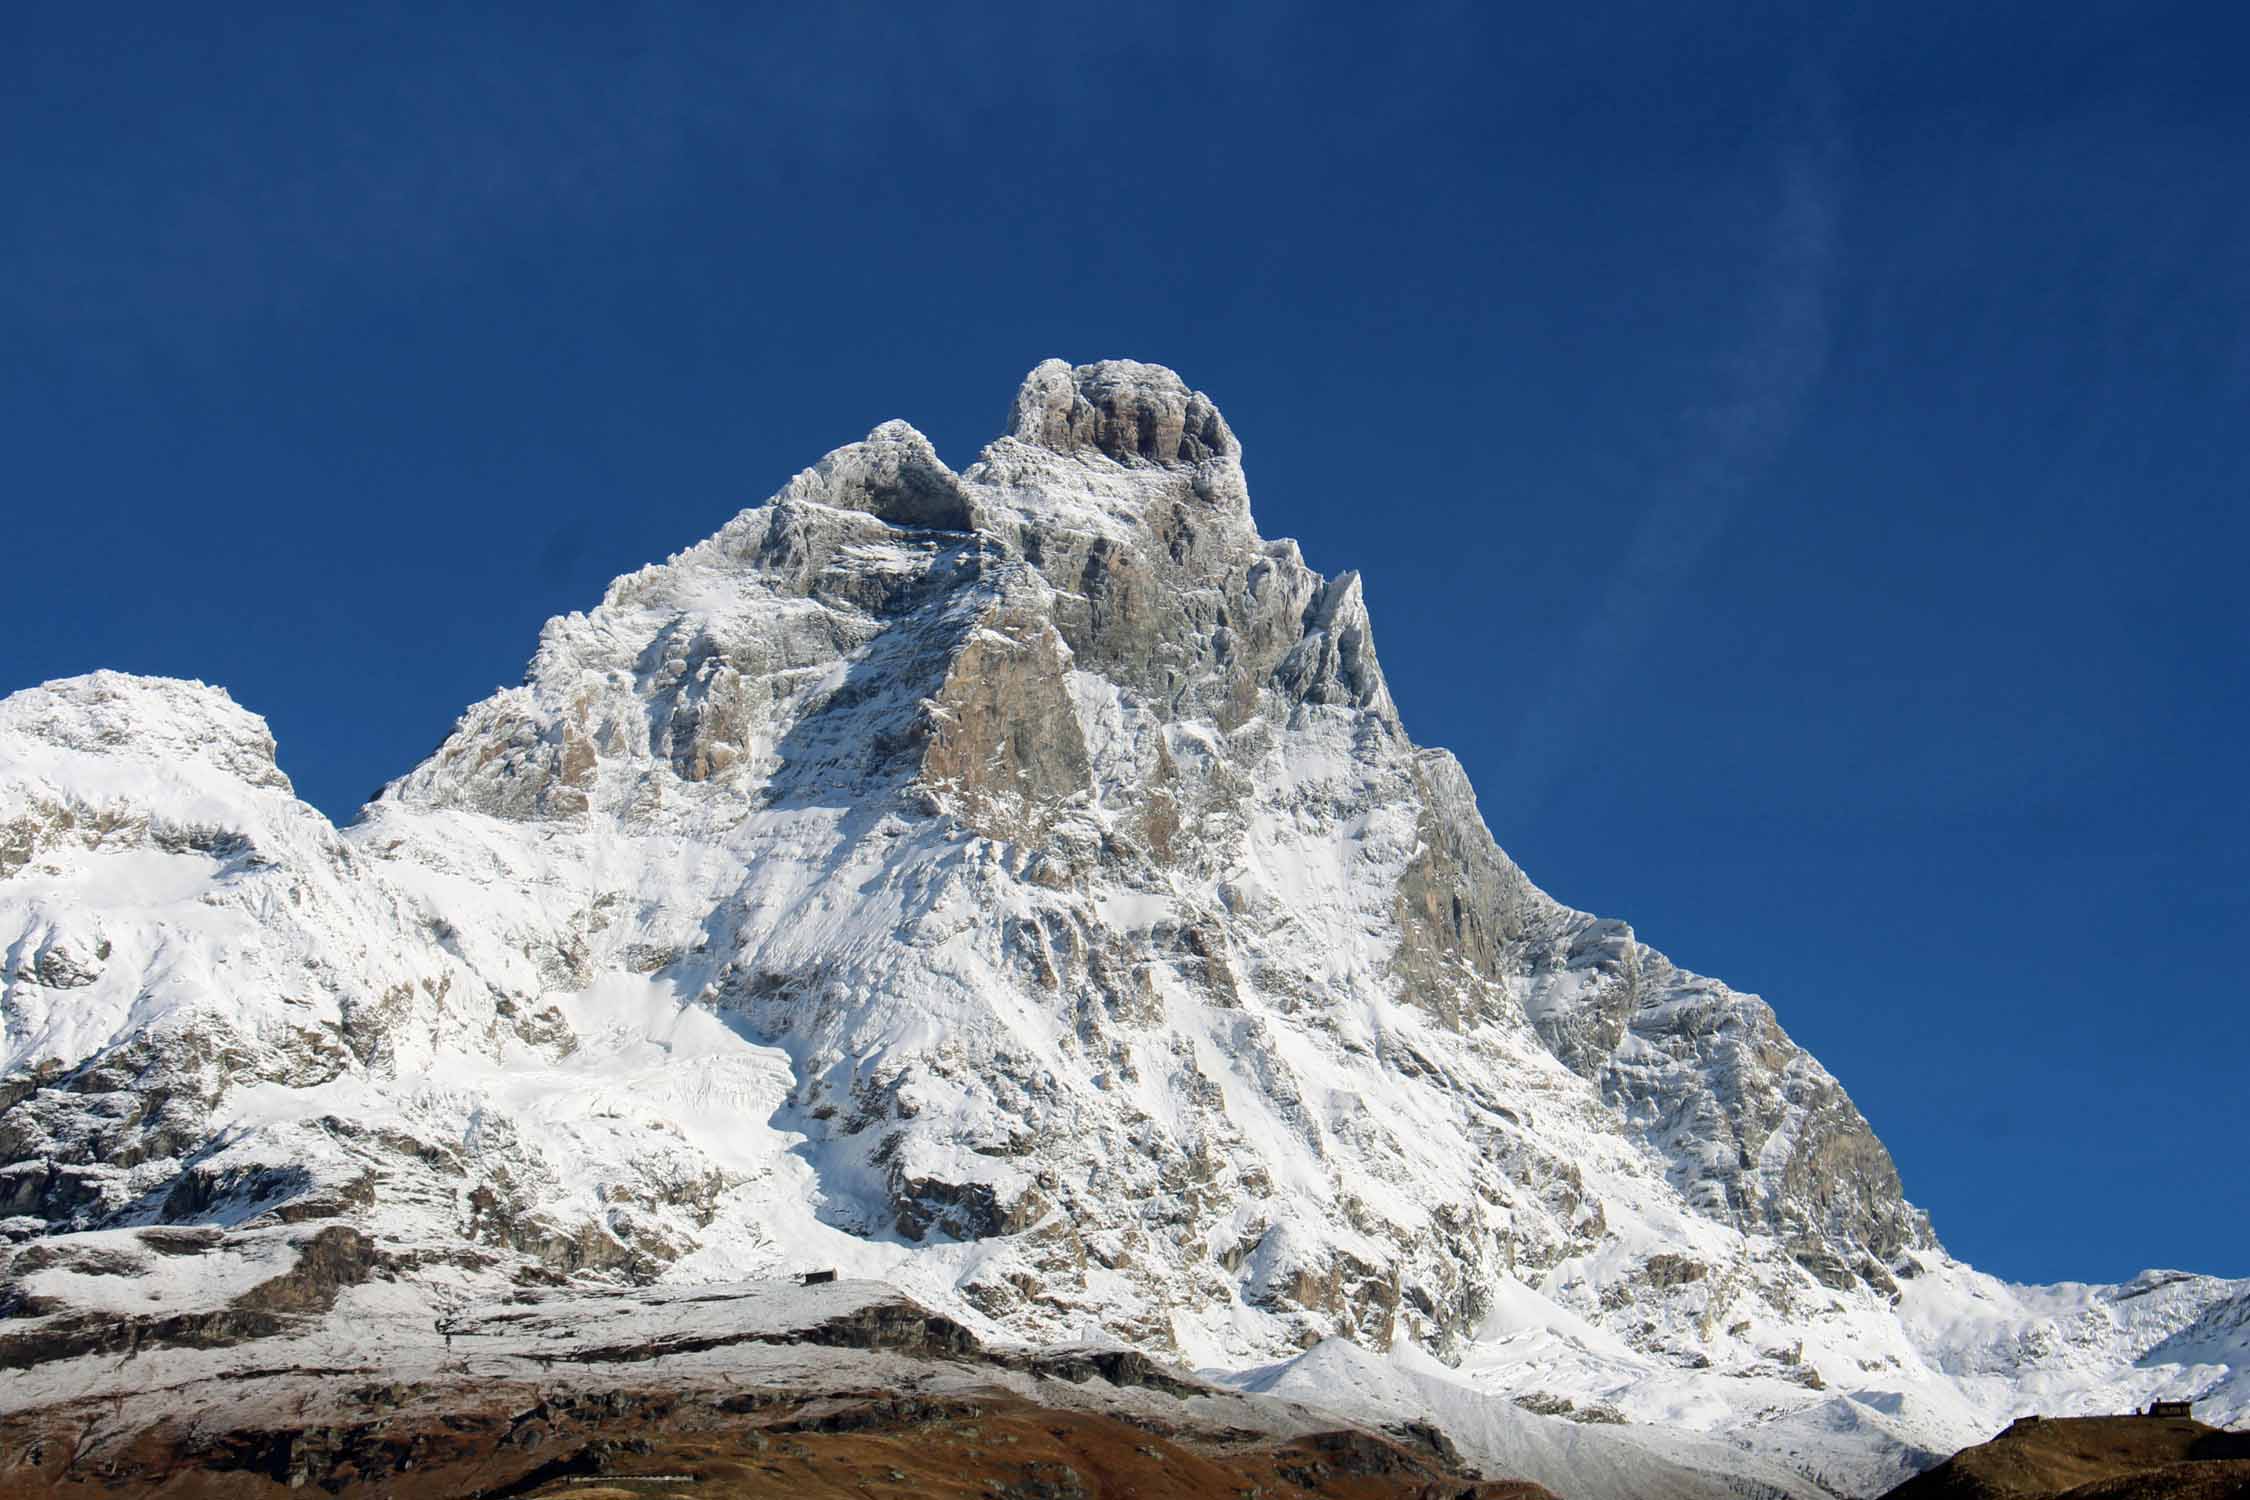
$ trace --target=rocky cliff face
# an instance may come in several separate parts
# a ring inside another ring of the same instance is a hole
[[[1616,1391],[1724,1381],[1727,1412],[1869,1378],[1946,1381],[1898,1311],[1913,1285],[1960,1284],[1864,1118],[1761,1001],[1677,969],[1623,926],[1554,903],[1495,845],[1457,761],[1410,742],[1386,690],[1358,577],[1324,578],[1252,522],[1239,445],[1212,402],[1157,366],[1047,362],[1024,382],[1004,435],[956,474],[910,426],[886,422],[672,560],[617,579],[596,609],[549,622],[524,683],[471,708],[445,742],[340,834],[292,797],[261,723],[210,688],[97,674],[0,703],[0,907],[5,1229],[21,1237],[138,1223],[344,1216],[408,1256],[496,1275],[698,1280],[834,1262],[897,1281],[996,1334],[1106,1336],[1223,1367],[1274,1359],[1332,1336],[1464,1361],[1535,1328],[1569,1346],[1538,1375]]]

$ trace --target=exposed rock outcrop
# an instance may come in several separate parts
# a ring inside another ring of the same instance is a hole
[[[1062,360],[1047,360],[1030,373],[1012,405],[1008,435],[1066,455],[1090,449],[1119,462],[1190,466],[1239,455],[1235,439],[1215,405],[1203,393],[1191,391],[1176,373],[1162,367],[1120,359],[1072,368]]]
[[[864,441],[831,452],[813,468],[795,477],[781,497],[865,512],[897,527],[959,531],[973,530],[972,505],[957,476],[941,462],[927,438],[903,421],[891,421],[876,427]]]

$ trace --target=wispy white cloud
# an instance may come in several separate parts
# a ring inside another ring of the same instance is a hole
[[[1809,71],[1796,79],[1787,136],[1772,154],[1773,208],[1758,243],[1759,264],[1735,336],[1709,356],[1709,393],[1685,406],[1674,425],[1679,437],[1644,481],[1646,502],[1572,648],[1544,692],[1529,702],[1493,785],[1493,798],[1521,813],[1539,805],[1581,745],[1590,721],[1615,692],[1746,495],[1771,467],[1798,426],[1828,357],[1838,249],[1842,140],[1832,89]]]

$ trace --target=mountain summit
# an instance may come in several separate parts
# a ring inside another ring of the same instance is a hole
[[[988,1338],[1117,1341],[1280,1389],[1348,1387],[1376,1406],[1486,1399],[1461,1431],[1573,1412],[1690,1428],[1823,1487],[1895,1482],[2020,1407],[2223,1387],[2240,1407],[2239,1325],[2167,1363],[2134,1363],[2244,1299],[2241,1284],[2161,1276],[2122,1288],[2010,1289],[1946,1257],[1864,1117],[1761,1000],[1676,968],[1628,928],[1553,902],[1494,844],[1458,761],[1409,740],[1386,688],[1358,575],[1324,578],[1253,524],[1239,445],[1215,404],[1162,366],[1044,362],[1023,383],[1003,435],[958,474],[902,421],[837,450],[694,547],[615,581],[595,609],[550,620],[523,683],[470,708],[444,742],[340,832],[294,798],[262,722],[211,687],[95,673],[0,702],[1,1230],[32,1247],[139,1225],[346,1227],[419,1285],[718,1283],[829,1265],[904,1288]]]

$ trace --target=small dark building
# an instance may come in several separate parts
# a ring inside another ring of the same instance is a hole
[[[810,1271],[801,1274],[800,1282],[803,1287],[835,1282],[838,1273],[833,1269]]]
[[[2177,1401],[2154,1400],[2150,1404],[2143,1415],[2152,1418],[2174,1418],[2187,1419],[2192,1417],[2192,1402],[2183,1400]]]

